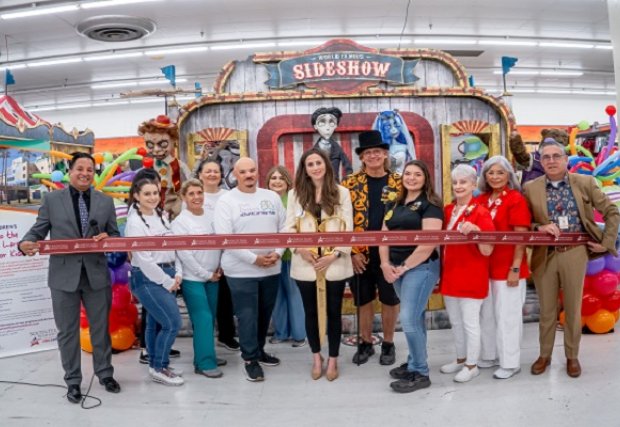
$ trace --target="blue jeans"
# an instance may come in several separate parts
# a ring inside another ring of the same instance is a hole
[[[290,273],[291,261],[282,261],[282,267],[279,282],[279,287],[273,312],[272,319],[275,331],[274,334],[275,338],[282,340],[292,339],[298,341],[304,340],[306,336],[304,314],[304,310],[300,292],[298,288],[290,277]]]
[[[161,285],[153,282],[147,278],[139,268],[133,267],[131,274],[131,291],[148,311],[146,330],[146,345],[149,356],[149,366],[158,371],[169,366],[169,354],[178,332],[182,325],[182,322],[175,294],[168,291]],[[165,273],[174,278],[175,272],[173,268],[164,268]],[[157,332],[157,324],[162,328]]]
[[[257,361],[262,357],[270,320],[277,295],[279,275],[271,275],[273,276],[245,278],[226,277],[231,292],[234,311],[238,319],[239,342],[242,358],[246,361]]]
[[[408,344],[409,352],[407,361],[408,365],[408,371],[412,372],[417,371],[422,375],[429,376],[427,357],[427,332],[425,319],[426,307],[431,293],[439,278],[439,260],[434,260],[420,265],[408,271],[394,283],[395,290],[400,300],[400,322]]]

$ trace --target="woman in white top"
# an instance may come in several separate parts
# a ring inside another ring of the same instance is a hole
[[[235,327],[231,293],[228,284],[224,275],[222,274],[219,280],[217,307],[218,345],[222,346],[233,351],[239,351],[240,347],[238,342],[235,338],[236,332]],[[221,188],[223,174],[221,164],[212,160],[206,159],[201,162],[196,170],[195,177],[201,181],[203,185],[204,195],[204,214],[209,224],[213,223],[215,205],[221,196],[228,191]]]
[[[183,295],[193,327],[194,369],[195,373],[211,378],[220,378],[223,374],[217,365],[214,341],[214,318],[217,306],[218,292],[218,281],[221,275],[219,267],[220,257],[220,250],[183,250],[176,253],[182,264],[183,276],[182,284]],[[213,223],[207,218],[203,205],[204,201],[203,184],[195,178],[184,182],[181,188],[181,194],[185,207],[172,223],[172,229],[175,235],[202,235],[213,234]]]
[[[149,356],[149,371],[153,381],[171,385],[182,385],[184,380],[169,367],[169,354],[182,323],[174,292],[180,287],[182,274],[180,263],[175,266],[175,251],[132,251],[131,291],[147,309],[146,343]],[[162,236],[172,234],[167,218],[165,218],[159,205],[160,199],[160,188],[157,182],[148,177],[133,181],[130,191],[130,203],[134,210],[133,214],[128,218],[125,233],[127,237]],[[161,325],[161,329],[157,331],[156,324]]]
[[[341,338],[341,307],[346,281],[353,276],[353,272],[350,255],[351,247],[324,248],[320,247],[315,249],[299,248],[293,250],[291,276],[298,284],[301,294],[304,308],[307,337],[314,360],[311,377],[316,380],[322,376],[321,335],[320,324],[323,320],[317,296],[317,289],[321,281],[325,282],[325,295],[320,294],[325,307],[329,357],[325,374],[330,382],[338,377],[337,361]],[[318,232],[333,232],[353,230],[352,204],[349,191],[336,183],[330,161],[324,152],[317,149],[310,149],[302,155],[296,172],[295,187],[289,194],[287,207],[286,228],[287,232]]]

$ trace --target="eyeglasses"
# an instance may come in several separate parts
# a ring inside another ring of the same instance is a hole
[[[554,161],[558,161],[564,158],[566,156],[563,154],[554,154],[552,155],[542,155],[541,157],[541,161],[546,162],[553,160]]]

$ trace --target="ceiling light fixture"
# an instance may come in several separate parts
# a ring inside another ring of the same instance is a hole
[[[242,43],[238,44],[218,45],[211,45],[210,48],[212,50],[216,50],[239,49],[246,49],[257,48],[272,47],[276,45],[275,42],[259,42],[255,43]]]
[[[157,56],[171,54],[189,53],[194,52],[203,52],[209,50],[209,47],[205,46],[197,46],[195,47],[186,47],[174,48],[155,50],[149,50],[143,53],[148,56]]]
[[[539,75],[541,71],[527,70],[512,70],[508,73],[511,75]],[[504,71],[499,70],[495,70],[494,72],[493,70],[493,74],[498,75],[502,75]]]
[[[95,84],[91,85],[91,89],[107,89],[114,88],[127,87],[138,86],[137,82],[133,81],[131,82],[127,82],[109,83]]]
[[[162,1],[160,0],[104,0],[102,1],[95,1],[81,4],[80,7],[83,9],[89,9],[114,6],[119,6],[132,4],[149,2]]]
[[[57,65],[73,63],[82,62],[82,57],[76,57],[72,58],[67,58],[51,60],[30,62],[26,63],[26,67],[37,67],[44,66]]]
[[[167,80],[162,78],[162,79],[141,80],[136,83],[140,86],[152,85],[163,84],[167,84],[171,83]],[[176,83],[182,83],[187,82],[187,79],[183,78],[180,78],[175,80]]]
[[[78,10],[80,6],[76,4],[74,5],[68,5],[53,7],[43,8],[45,7],[33,7],[19,11],[15,12],[11,12],[0,15],[0,18],[7,20],[28,17],[46,15]]]
[[[504,40],[479,40],[478,43],[479,45],[500,46],[528,46],[533,47],[538,45],[539,43],[535,41],[526,41]]]
[[[613,50],[613,46],[610,44],[602,44],[598,45],[595,45],[596,50],[597,49],[608,50]]]
[[[462,45],[474,45],[478,43],[478,40],[457,39],[453,39],[431,38],[416,38],[412,41],[416,44],[439,44]]]
[[[408,44],[413,41],[410,39],[400,39],[394,38],[390,39],[384,38],[377,38],[375,39],[353,39],[356,43],[364,45],[373,45],[394,44],[396,45],[401,44]]]
[[[132,52],[128,53],[118,53],[106,55],[90,56],[84,57],[83,59],[88,62],[95,61],[110,60],[130,58],[144,56],[143,52]]]
[[[539,45],[541,47],[546,47],[569,48],[578,48],[589,49],[594,48],[594,44],[575,43],[553,42],[540,42]]]
[[[8,69],[10,70],[14,70],[26,68],[26,64],[14,64],[10,65],[0,66],[0,71],[4,71]]]
[[[540,71],[540,76],[547,76],[566,77],[578,77],[583,75],[583,71],[545,71],[544,70]]]
[[[297,41],[278,42],[277,45],[282,47],[295,46],[317,46],[321,44],[325,43],[326,40],[299,40]]]

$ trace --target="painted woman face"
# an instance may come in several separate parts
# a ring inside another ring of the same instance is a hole
[[[323,114],[318,117],[314,126],[315,129],[320,135],[323,139],[330,139],[338,125],[337,119],[334,115],[330,114]]]

